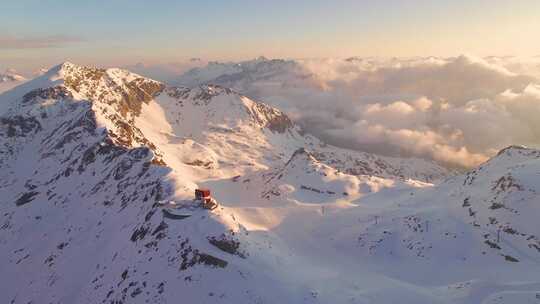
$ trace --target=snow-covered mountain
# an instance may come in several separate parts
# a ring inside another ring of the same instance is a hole
[[[0,265],[0,300],[11,303],[326,303],[489,303],[534,301],[540,286],[539,234],[535,219],[539,214],[536,182],[540,151],[511,147],[476,170],[451,178],[448,171],[434,163],[416,159],[389,158],[337,148],[326,144],[304,132],[281,111],[221,86],[171,87],[124,70],[91,68],[65,63],[40,76],[0,95],[0,258],[5,262]],[[220,206],[212,212],[192,205],[193,190],[200,186],[210,187]],[[172,217],[163,211],[172,206],[183,216]]]
[[[190,87],[194,87],[203,84],[213,84],[231,88],[248,96],[259,97],[265,96],[267,92],[273,89],[293,88],[299,85],[303,88],[306,84],[313,85],[317,85],[312,80],[315,75],[303,67],[299,62],[294,60],[274,59],[268,59],[262,56],[255,59],[241,62],[209,62],[206,66],[200,67],[196,67],[187,71],[172,82],[172,84]]]
[[[8,82],[19,81],[23,81],[27,79],[22,76],[11,72],[7,72],[4,74],[0,74],[0,82]]]
[[[14,70],[9,69],[4,73],[0,73],[0,93],[10,89],[18,85],[27,80],[26,78],[16,73]]]
[[[399,157],[407,155],[434,160],[449,167],[470,169],[484,162],[502,148],[516,143],[535,147],[539,140],[536,119],[536,105],[540,97],[535,61],[520,64],[518,59],[487,57],[483,58],[467,55],[454,57],[429,57],[389,58],[365,57],[280,60],[259,59],[234,63],[216,63],[194,69],[179,77],[178,81],[186,85],[215,84],[231,88],[240,93],[278,108],[282,110],[306,131],[332,145],[376,154]],[[478,128],[479,125],[490,125],[496,120],[495,128]],[[487,110],[491,114],[483,115]]]

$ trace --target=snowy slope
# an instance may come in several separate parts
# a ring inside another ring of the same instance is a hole
[[[171,87],[123,70],[88,68],[66,63],[0,96],[0,211],[0,258],[6,262],[0,265],[0,301],[16,303],[316,303],[468,303],[533,302],[540,287],[537,179],[539,151],[512,147],[474,171],[439,182],[449,173],[437,165],[420,160],[388,158],[331,147],[304,133],[282,112],[223,87],[207,85],[193,88]],[[196,186],[209,186],[221,206],[211,212],[195,206],[189,201]],[[166,215],[163,204],[178,207],[174,212],[191,217],[180,219]]]
[[[540,164],[537,150],[517,150],[513,147],[479,168],[464,175],[452,178],[436,186],[415,182],[403,182],[366,176],[352,176],[338,172],[316,160],[311,153],[299,149],[284,166],[255,175],[233,178],[228,181],[209,181],[205,184],[218,190],[218,198],[249,231],[258,231],[270,249],[278,245],[279,264],[292,269],[287,275],[309,286],[315,298],[305,302],[336,303],[493,303],[533,303],[540,288],[540,252],[538,248],[538,190],[536,173]],[[247,239],[248,248],[254,246],[259,239]]]
[[[301,147],[293,153],[291,157],[286,163],[262,172],[257,172],[251,176],[241,177],[235,177],[236,182],[241,182],[256,191],[260,191],[260,197],[273,202],[282,199],[299,203],[318,204],[347,204],[366,195],[377,192],[388,187],[395,188],[402,187],[409,188],[412,184],[419,187],[431,185],[416,181],[397,181],[393,179],[376,177],[372,175],[351,175],[331,167],[316,159],[312,153]]]

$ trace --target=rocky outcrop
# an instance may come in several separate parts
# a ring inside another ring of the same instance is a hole
[[[66,87],[62,86],[54,86],[56,87],[44,88],[39,88],[32,91],[24,95],[22,99],[23,103],[35,102],[38,97],[44,100],[54,100],[73,99],[73,94]]]

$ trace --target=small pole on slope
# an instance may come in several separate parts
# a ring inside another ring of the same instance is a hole
[[[378,223],[378,216],[375,216],[375,225],[379,224]]]
[[[429,220],[426,220],[426,224],[425,222],[426,226],[426,232],[430,231],[429,230]]]
[[[501,232],[500,227],[497,231],[497,243],[501,242],[500,241],[500,230]]]

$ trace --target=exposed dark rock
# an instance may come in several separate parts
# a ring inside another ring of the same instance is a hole
[[[40,122],[34,117],[26,117],[17,115],[10,117],[4,117],[0,118],[0,131],[5,128],[7,137],[13,137],[17,136],[26,137],[31,133],[35,133],[43,129],[42,128]]]
[[[195,160],[191,162],[185,162],[185,164],[192,166],[203,167],[207,169],[211,169],[212,167],[212,162],[210,161],[205,162],[201,160]]]
[[[519,260],[509,255],[505,255],[504,257],[506,261],[513,262],[519,262]]]
[[[281,133],[285,133],[287,130],[291,129],[294,125],[288,116],[282,112],[265,104],[260,103],[256,103],[255,108],[258,113],[250,113],[254,119],[258,120],[262,124],[264,123],[264,126],[273,132]],[[263,122],[263,117],[267,122]]]
[[[21,206],[25,204],[29,203],[34,200],[35,196],[36,196],[40,193],[36,191],[31,191],[23,194],[17,199],[15,203],[17,206]]]
[[[490,247],[494,249],[500,250],[502,248],[499,245],[489,240],[485,240],[484,243],[485,243]]]
[[[228,237],[227,235],[223,234],[221,236],[217,237],[209,237],[208,240],[211,244],[215,246],[221,250],[230,254],[236,255],[241,257],[244,258],[246,257],[244,253],[239,250],[240,248],[240,242],[232,237]]]
[[[144,238],[149,231],[150,229],[151,228],[146,226],[142,226],[134,230],[130,239],[133,242],[144,239]]]
[[[506,175],[501,177],[497,180],[495,185],[492,188],[492,190],[497,192],[498,193],[508,191],[512,189],[520,191],[523,190],[523,187],[517,183],[517,182],[510,173]]]
[[[208,254],[203,253],[199,253],[196,257],[196,263],[214,267],[225,268],[228,264],[228,262]]]
[[[58,249],[61,250],[65,248],[65,247],[69,245],[68,244],[67,242],[63,242],[58,245],[57,246]]]
[[[164,222],[162,221],[155,229],[152,233],[152,237],[153,236],[159,233],[160,232],[161,232],[168,228],[168,225]]]
[[[122,90],[121,94],[123,97],[120,104],[120,112],[125,118],[128,113],[132,113],[135,117],[139,115],[142,107],[142,103],[147,103],[161,93],[165,87],[163,84],[142,78],[138,78],[126,84],[127,90]]]
[[[71,99],[74,97],[71,93],[66,87],[62,86],[54,86],[56,87],[45,88],[41,88],[31,91],[23,96],[22,101],[24,103],[28,103],[34,100],[38,97],[45,99],[52,99],[56,100],[65,99]]]

